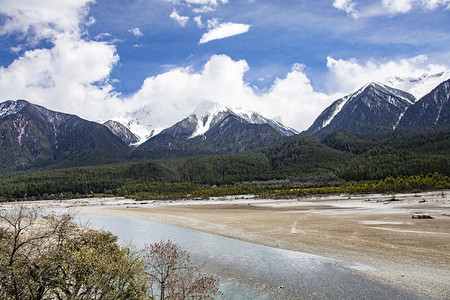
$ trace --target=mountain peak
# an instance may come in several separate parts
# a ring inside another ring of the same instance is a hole
[[[15,100],[17,101],[11,100],[9,100],[4,102],[0,103],[0,119],[9,115],[11,115],[15,114],[19,112],[26,106],[30,103],[24,100]]]
[[[407,110],[399,122],[398,127],[401,128],[430,128],[450,125],[450,79],[443,82],[423,97]]]
[[[191,121],[195,123],[195,131],[188,138],[193,138],[197,136],[204,135],[209,129],[217,124],[221,121],[228,115],[233,113],[230,109],[220,104],[206,100],[201,102],[194,112],[189,116],[195,119]]]
[[[416,103],[416,98],[412,95],[406,92],[388,86],[378,82],[370,82],[365,85],[354,92],[344,97],[337,100],[322,112],[312,125],[306,132],[308,134],[317,134],[324,130],[329,130],[344,129],[355,132],[362,132],[378,126],[394,128],[398,123],[398,121],[407,108]]]
[[[201,102],[200,103],[191,115],[193,115],[197,116],[197,118],[209,115],[214,115],[222,111],[226,111],[231,110],[225,106],[218,103],[206,100],[205,100]]]

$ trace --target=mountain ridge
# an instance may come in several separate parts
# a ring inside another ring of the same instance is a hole
[[[397,89],[375,82],[370,82],[357,90],[335,101],[320,114],[309,128],[304,132],[305,134],[316,135],[324,131],[344,129],[356,132],[363,132],[379,126],[393,128],[397,125],[400,117],[408,108],[416,102],[416,98],[412,95],[404,91]]]
[[[44,107],[36,105],[24,100],[8,100],[0,104],[0,167],[0,172],[22,170],[43,167],[71,165],[85,165],[115,162],[126,158],[129,152],[128,146],[117,137],[106,127],[97,123],[81,119],[77,116],[49,110]]]
[[[218,154],[222,154],[238,152],[271,145],[277,141],[283,135],[278,131],[286,131],[286,127],[282,125],[276,129],[267,123],[267,119],[256,113],[252,115],[244,115],[236,113],[230,109],[214,102],[204,101],[192,114],[148,140],[139,146],[134,154],[139,157],[156,158],[167,158],[171,156],[177,157],[197,155]],[[296,132],[292,130],[288,132],[292,135]]]

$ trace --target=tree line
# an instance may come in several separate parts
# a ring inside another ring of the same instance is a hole
[[[394,133],[398,140],[398,146],[388,134],[367,136],[341,131],[325,134],[322,138],[322,142],[313,137],[301,135],[286,138],[280,143],[274,146],[235,154],[204,156],[167,160],[149,160],[109,165],[45,170],[33,172],[22,172],[0,176],[0,199],[41,199],[82,197],[91,194],[133,196],[144,199],[149,197],[164,198],[173,196],[177,198],[189,195],[215,195],[234,190],[240,185],[248,186],[247,182],[258,182],[257,186],[268,186],[263,182],[271,182],[283,180],[295,181],[295,178],[332,174],[341,181],[374,181],[392,177],[425,176],[436,173],[446,176],[450,176],[450,166],[449,139],[439,140],[447,136],[448,132],[440,132],[428,135],[424,134],[409,135],[405,133]],[[313,182],[311,187],[324,186],[323,182]],[[337,185],[333,182],[327,182],[332,186]],[[259,187],[252,189],[258,191]]]

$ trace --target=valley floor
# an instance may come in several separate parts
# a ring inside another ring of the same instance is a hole
[[[129,199],[109,199],[75,200],[50,204],[58,206],[85,206],[79,210],[90,213],[137,219],[174,225],[225,236],[273,247],[310,253],[360,263],[369,267],[357,271],[375,280],[406,289],[421,294],[443,299],[450,299],[450,191],[428,193],[395,195],[395,199],[390,195],[335,196],[302,198],[285,200],[260,199],[249,197],[229,197],[207,200],[135,202]],[[413,214],[429,215],[433,219],[412,219]]]

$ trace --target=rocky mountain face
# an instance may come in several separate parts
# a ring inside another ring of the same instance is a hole
[[[0,173],[54,165],[62,166],[89,165],[119,161],[125,159],[130,150],[127,145],[104,126],[96,123],[84,120],[76,116],[52,111],[40,106],[32,104],[24,100],[0,102]]]
[[[140,139],[138,136],[133,133],[125,126],[119,122],[111,120],[106,121],[102,125],[106,126],[109,130],[123,141],[129,146],[132,147],[137,144],[139,143]]]
[[[355,92],[337,100],[322,112],[309,129],[305,131],[306,134],[317,135],[323,132],[342,129],[354,132],[368,132],[378,127],[391,128],[395,128],[406,110],[416,102],[416,98],[412,95],[406,92],[378,83],[373,82],[363,87]]]
[[[450,80],[447,80],[439,85],[429,93],[423,97],[407,110],[399,122],[398,128],[407,129],[415,128],[414,129],[441,127],[446,127],[450,126]]]
[[[282,136],[296,135],[296,131],[283,125],[280,123],[266,118],[254,112],[241,112],[237,113],[228,108],[212,102],[205,101],[188,117],[169,128],[165,129],[159,134],[145,142],[136,149],[135,155],[141,157],[147,157],[162,158],[198,155],[232,153],[271,145],[277,141]]]

